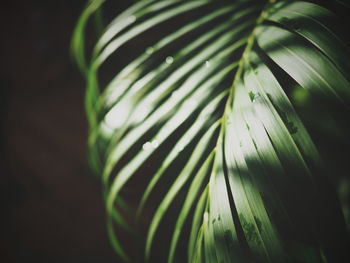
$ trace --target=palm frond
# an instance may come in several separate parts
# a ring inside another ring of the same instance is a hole
[[[88,17],[105,1],[92,0],[83,13],[74,34],[72,45],[77,63],[85,74],[87,82],[86,108],[90,126],[90,157],[94,170],[102,176],[108,219],[109,236],[116,251],[126,261],[134,260],[127,255],[114,228],[128,229],[135,226],[127,219],[132,213],[142,227],[146,220],[142,217],[151,213],[144,245],[146,261],[151,261],[157,237],[169,243],[167,262],[185,262],[180,256],[180,239],[187,239],[187,262],[346,262],[338,259],[348,256],[346,248],[349,239],[342,213],[329,181],[327,167],[296,109],[290,90],[301,89],[335,113],[338,108],[348,112],[350,98],[349,49],[345,44],[334,14],[320,5],[302,1],[274,1],[148,0],[140,1],[122,13],[107,26],[96,45],[88,63],[84,55],[83,36]],[[111,78],[105,88],[100,88],[100,69],[122,54],[133,41],[139,41],[145,52],[129,50],[131,61]],[[133,180],[143,182],[133,214],[124,202],[136,189],[129,186]],[[172,219],[172,234],[168,237],[159,233],[166,216]],[[156,32],[158,41],[149,45],[145,35]],[[169,23],[177,27],[167,30]]]

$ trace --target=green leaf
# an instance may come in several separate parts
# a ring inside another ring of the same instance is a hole
[[[244,1],[206,0],[184,1],[179,0],[139,1],[110,22],[98,40],[88,63],[85,58],[83,35],[88,18],[104,1],[90,1],[78,23],[72,42],[75,59],[87,78],[86,110],[90,126],[89,146],[92,165],[102,178],[108,221],[108,232],[113,246],[120,257],[127,261],[134,261],[124,250],[124,245],[115,233],[115,227],[133,234],[133,224],[120,206],[131,196],[136,196],[128,206],[139,227],[146,238],[143,242],[146,261],[150,262],[160,255],[155,249],[170,249],[161,262],[205,262],[209,263],[250,262],[274,263],[289,262],[344,262],[337,259],[349,257],[347,249],[349,238],[338,202],[329,182],[330,169],[308,127],[309,121],[299,114],[301,105],[314,101],[325,103],[325,110],[334,115],[341,109],[348,112],[350,96],[349,51],[334,13],[318,4],[301,1]],[[99,71],[108,63],[118,63],[115,58],[123,55],[126,49],[130,50],[130,61],[101,88]],[[295,86],[300,92],[303,103],[295,102]],[[144,40],[147,34],[157,36],[157,41]],[[161,224],[165,222],[173,222],[165,229]],[[183,245],[187,245],[187,254],[184,259]],[[138,43],[137,50],[132,50],[134,43]]]

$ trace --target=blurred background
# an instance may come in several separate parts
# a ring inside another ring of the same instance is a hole
[[[105,227],[105,215],[100,184],[98,179],[91,175],[86,163],[86,145],[87,127],[83,104],[84,94],[84,81],[69,55],[69,44],[73,28],[83,7],[87,1],[83,0],[45,1],[41,0],[23,1],[4,1],[1,8],[1,88],[0,99],[1,118],[0,199],[1,219],[0,242],[0,262],[46,262],[50,263],[59,262],[118,262],[107,238]]]

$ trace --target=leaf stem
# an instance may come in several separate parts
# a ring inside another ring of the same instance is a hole
[[[224,115],[225,117],[227,109],[232,105],[232,101],[234,94],[235,89],[239,82],[241,78],[244,68],[245,63],[248,58],[251,51],[254,45],[256,39],[257,31],[257,27],[261,24],[262,24],[266,17],[267,17],[267,13],[266,10],[270,5],[276,1],[277,0],[269,0],[269,2],[265,5],[256,21],[254,28],[249,36],[246,41],[246,45],[243,52],[241,57],[238,63],[238,68],[236,73],[232,84],[227,102],[225,109]]]

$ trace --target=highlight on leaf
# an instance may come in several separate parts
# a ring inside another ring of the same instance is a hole
[[[321,1],[193,0],[139,0],[120,14],[106,26],[89,56],[84,46],[84,34],[89,18],[109,1],[90,0],[79,20],[72,39],[72,49],[76,62],[86,78],[86,111],[89,123],[89,158],[93,170],[101,177],[107,214],[108,235],[117,254],[126,262],[188,262],[193,263],[268,262],[347,262],[349,258],[349,204],[343,197],[350,194],[347,187],[338,197],[334,187],[340,177],[334,177],[333,163],[324,158],[328,153],[319,138],[342,138],[340,145],[350,146],[347,136],[339,137],[349,131],[348,115],[350,98],[350,51],[341,22],[334,11],[342,4],[334,0],[333,12]],[[324,117],[331,121],[329,128],[324,128]],[[345,184],[349,182],[349,177],[344,176]]]

